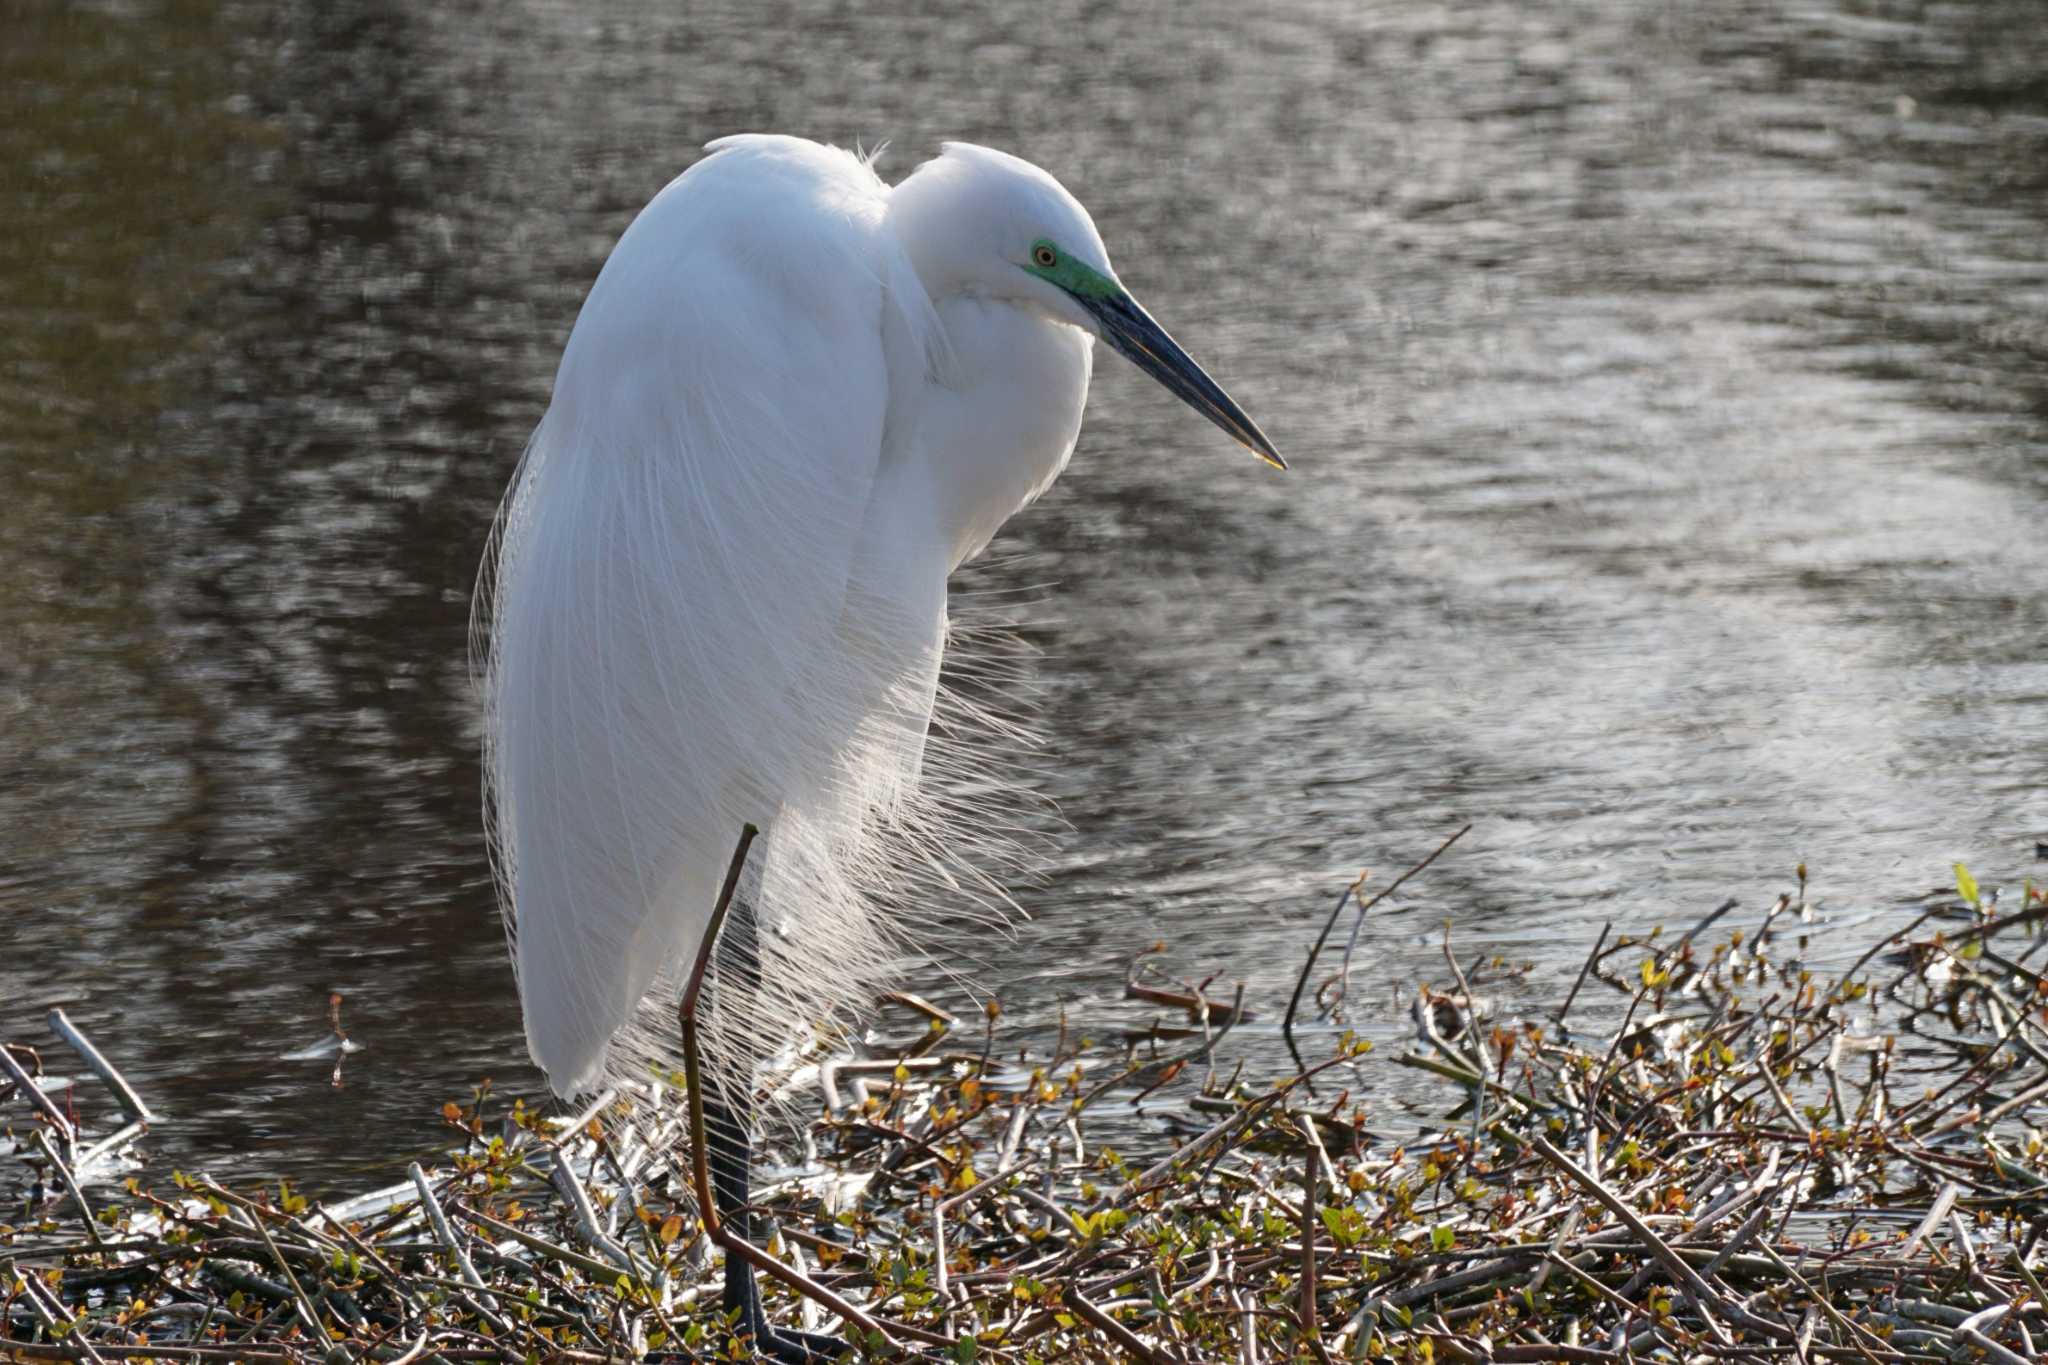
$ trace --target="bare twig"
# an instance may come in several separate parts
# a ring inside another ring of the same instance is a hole
[[[1349,886],[1333,908],[1309,953],[1295,984],[1283,1022],[1282,1034],[1299,1067],[1307,1069],[1294,1038],[1293,1027],[1301,997],[1316,961],[1348,899],[1355,895],[1363,880],[1363,875]],[[1358,913],[1362,917],[1411,878],[1425,869],[1473,827],[1469,822],[1447,838],[1430,854],[1361,906]]]

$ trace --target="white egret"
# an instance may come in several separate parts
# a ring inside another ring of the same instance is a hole
[[[1044,170],[1000,151],[954,142],[891,189],[861,157],[798,138],[726,137],[652,200],[622,236],[591,289],[502,512],[480,593],[490,821],[530,1051],[561,1095],[587,1090],[647,1039],[632,1028],[642,998],[667,999],[694,960],[738,831],[751,821],[766,837],[743,899],[760,928],[758,961],[722,977],[713,1056],[733,1076],[752,1067],[751,1046],[870,996],[894,931],[875,907],[897,861],[942,856],[951,832],[922,805],[920,777],[947,630],[946,579],[1061,472],[1078,436],[1095,338],[1105,341],[1274,467],[1285,467],[1273,444],[1122,287],[1087,211]],[[727,1297],[768,1352],[800,1361],[825,1345],[768,1333],[746,1268],[728,1263]],[[718,1202],[745,1204],[745,1135],[733,1119]]]

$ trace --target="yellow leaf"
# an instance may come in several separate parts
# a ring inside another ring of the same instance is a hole
[[[1980,906],[1980,892],[1974,878],[1962,862],[1953,863],[1956,880],[1956,887],[1962,899],[1974,906]]]

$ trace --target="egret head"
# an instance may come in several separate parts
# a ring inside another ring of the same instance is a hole
[[[928,289],[975,293],[1012,303],[1095,334],[1270,465],[1285,470],[1285,461],[1246,413],[1135,300],[1118,279],[1087,210],[1046,171],[1013,155],[971,144],[948,141],[939,157],[922,165],[892,192],[891,217]]]

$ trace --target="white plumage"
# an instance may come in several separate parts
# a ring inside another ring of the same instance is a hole
[[[763,926],[760,992],[720,1008],[743,1033],[790,1027],[865,1001],[896,930],[875,908],[905,866],[943,861],[967,830],[921,795],[920,777],[947,629],[945,578],[1058,475],[1077,438],[1096,333],[1145,363],[1165,337],[1121,290],[1087,212],[1045,172],[1001,153],[955,143],[892,190],[858,157],[794,137],[729,137],[657,195],[624,234],[590,292],[501,515],[479,598],[492,833],[531,1053],[564,1096],[595,1086],[644,997],[667,1004],[694,955],[742,824],[765,831],[752,897]],[[1271,447],[1190,361],[1161,377],[1255,449]]]

